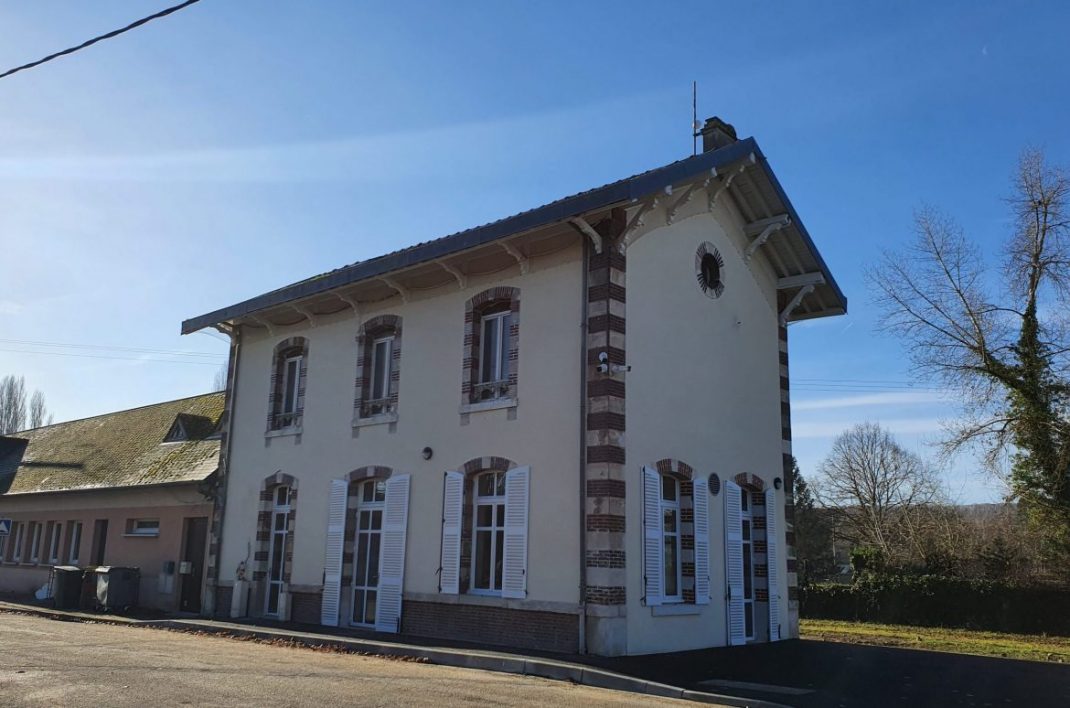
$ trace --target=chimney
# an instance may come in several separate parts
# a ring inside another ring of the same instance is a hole
[[[707,152],[721,148],[736,142],[738,140],[735,128],[718,117],[715,116],[706,120],[701,132],[703,143],[703,152]]]

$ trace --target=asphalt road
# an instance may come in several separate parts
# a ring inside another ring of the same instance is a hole
[[[1070,708],[1070,665],[884,647],[863,646],[810,640],[795,640],[766,644],[659,655],[655,657],[623,657],[609,661],[590,660],[611,667],[616,671],[687,688],[763,699],[801,708],[870,708],[987,707]]]
[[[265,706],[350,705],[357,706],[432,705],[440,707],[474,704],[508,706],[685,706],[698,704],[580,686],[531,677],[310,650],[144,628],[63,622],[30,616],[0,613],[0,706]]]

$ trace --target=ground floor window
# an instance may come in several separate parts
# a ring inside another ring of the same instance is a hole
[[[503,573],[505,523],[506,506],[505,501],[505,472],[495,471],[478,475],[473,481],[475,488],[475,508],[473,534],[472,573],[472,592],[494,594],[501,593]]]
[[[386,480],[370,480],[360,484],[359,499],[356,516],[355,560],[351,606],[352,610],[351,624],[361,626],[374,626],[376,622],[383,526],[383,516],[386,497]]]
[[[273,505],[271,517],[268,574],[268,589],[265,600],[265,615],[278,616],[280,612],[280,599],[285,580],[287,538],[289,534],[290,488],[285,486],[277,486],[273,492]]]

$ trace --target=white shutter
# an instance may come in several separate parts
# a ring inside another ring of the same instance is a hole
[[[776,504],[776,494],[774,489],[767,489],[765,494],[767,555],[768,604],[769,614],[769,641],[777,641],[781,639],[780,629],[779,560],[779,535],[777,527]]]
[[[506,497],[502,584],[502,597],[522,599],[526,597],[526,579],[528,540],[530,467],[519,467],[507,472],[505,482]]]
[[[384,632],[398,632],[400,628],[405,561],[408,510],[411,484],[409,474],[390,477],[386,484],[385,503],[383,523],[376,616],[376,630]]]
[[[460,572],[461,539],[464,493],[464,475],[458,472],[446,472],[444,486],[440,576],[439,581],[440,593],[459,594]]]
[[[742,538],[741,488],[731,480],[724,483],[725,493],[725,544],[727,604],[727,620],[729,645],[745,644],[746,639],[743,596],[744,590]]]
[[[710,604],[710,578],[709,555],[710,534],[709,519],[709,501],[706,477],[700,476],[693,481],[693,513],[694,543],[695,587],[695,604]]]
[[[647,606],[661,605],[663,601],[663,539],[661,505],[661,475],[653,468],[643,466],[643,516],[644,550],[643,558],[645,602]]]
[[[340,600],[343,550],[348,491],[348,483],[343,480],[330,480],[324,570],[324,582],[321,609],[321,624],[329,626],[338,626],[340,613]]]

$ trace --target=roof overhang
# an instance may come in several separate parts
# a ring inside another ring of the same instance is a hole
[[[586,231],[581,227],[619,206],[641,212],[651,195],[686,188],[701,180],[712,201],[727,193],[746,224],[753,248],[747,250],[750,255],[760,249],[783,283],[795,283],[789,279],[819,274],[821,278],[786,290],[794,305],[782,318],[791,321],[846,313],[847,301],[754,139],[747,139],[494,222],[344,267],[182,322],[183,335],[208,327],[252,323],[272,329],[325,315],[397,295],[407,299],[413,291],[438,287],[454,279],[463,286],[468,275],[491,272],[516,262],[525,270],[526,260],[565,247]]]

